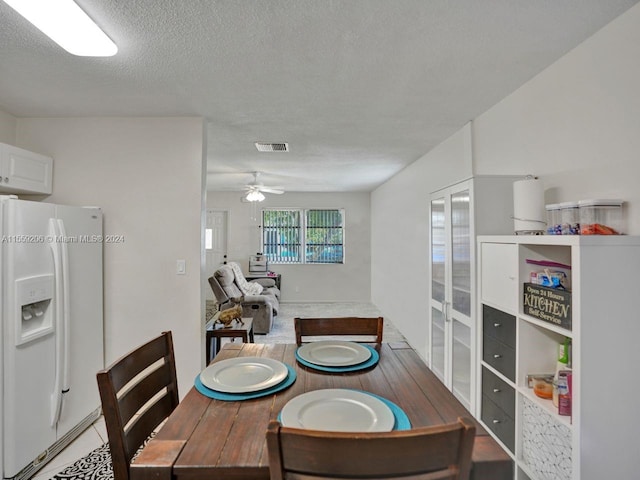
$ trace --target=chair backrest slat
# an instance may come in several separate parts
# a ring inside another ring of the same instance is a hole
[[[363,479],[386,478],[390,479],[433,478],[468,479],[471,465],[471,455],[475,434],[475,426],[470,419],[459,418],[457,423],[399,431],[374,433],[325,432],[283,427],[276,420],[270,423],[267,434],[267,443],[271,476],[272,480],[312,478],[340,479],[344,478]]]
[[[142,406],[140,398],[144,398],[149,399],[168,387],[172,387],[172,380],[170,364],[166,362],[157,368],[151,371],[130,389],[125,392],[119,394],[119,407],[122,420],[125,426],[133,416],[138,413]]]
[[[127,431],[126,436],[127,441],[126,448],[126,454],[129,463],[140,447],[158,425],[165,419],[166,419],[175,408],[173,404],[171,396],[166,393],[155,401],[148,410],[136,418]]]
[[[382,343],[383,331],[383,317],[342,317],[320,318],[300,318],[294,318],[294,325],[296,337],[296,341],[298,345],[303,343],[304,337],[327,336],[364,336],[371,337],[370,340],[378,344]]]

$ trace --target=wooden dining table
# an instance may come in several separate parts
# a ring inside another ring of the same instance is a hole
[[[269,467],[265,436],[269,421],[276,418],[286,403],[298,395],[314,390],[330,388],[343,388],[363,390],[381,396],[394,403],[406,413],[413,427],[434,425],[453,422],[460,416],[473,417],[437,378],[413,349],[403,342],[382,344],[379,348],[379,363],[365,370],[346,373],[327,373],[303,366],[295,358],[296,344],[271,344],[227,343],[212,362],[242,356],[266,357],[282,361],[295,369],[297,377],[294,383],[286,389],[260,398],[238,401],[213,400],[192,387],[157,433],[140,452],[130,469],[131,480],[152,480],[269,479]],[[473,449],[471,478],[475,480],[511,480],[513,476],[513,461],[476,420],[476,436]]]

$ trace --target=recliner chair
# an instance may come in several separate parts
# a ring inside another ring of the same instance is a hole
[[[234,306],[233,299],[242,297],[243,316],[253,318],[253,329],[255,334],[267,334],[271,329],[273,318],[278,313],[280,292],[275,285],[275,281],[269,278],[259,279],[247,282],[242,275],[239,265],[233,261],[228,264],[219,267],[208,280],[221,311]],[[250,292],[261,290],[258,295]],[[235,278],[239,275],[243,277],[239,279]],[[241,290],[241,285],[246,288]]]

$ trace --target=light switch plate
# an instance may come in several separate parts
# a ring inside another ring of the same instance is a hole
[[[180,275],[184,275],[186,272],[186,261],[183,259],[178,259],[177,262],[177,268],[176,273]]]

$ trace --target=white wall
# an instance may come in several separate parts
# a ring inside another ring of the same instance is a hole
[[[104,233],[124,236],[124,243],[104,244],[105,355],[107,364],[129,350],[166,330],[173,331],[181,395],[185,395],[203,364],[203,301],[201,297],[201,225],[204,127],[201,118],[31,118],[18,120],[17,143],[21,147],[52,156],[54,160],[53,194],[45,201],[66,204],[100,206],[104,213]],[[187,275],[176,275],[176,259],[186,259]]]
[[[628,201],[629,233],[640,234],[640,98],[640,4],[604,28],[525,85],[474,121],[474,160],[477,173],[506,173],[533,172],[544,181],[547,203],[594,198],[619,198]]]
[[[546,203],[593,198],[621,198],[627,201],[628,234],[640,235],[640,190],[637,185],[640,178],[640,94],[640,4],[621,16],[515,92],[472,122],[472,168],[462,161],[460,136],[466,128],[427,154],[372,193],[372,301],[395,322],[414,347],[427,357],[427,304],[429,296],[427,194],[470,174],[537,174],[545,184]],[[387,281],[393,272],[406,278],[402,284]]]
[[[259,221],[251,218],[261,219],[261,208],[283,207],[304,208],[345,208],[345,265],[284,265],[278,264],[270,265],[270,269],[282,274],[282,302],[370,302],[371,258],[370,193],[287,193],[280,195],[268,195],[266,200],[257,204],[240,202],[241,192],[207,192],[207,207],[229,211],[228,260],[239,262],[246,273],[250,256],[260,251],[260,238]],[[209,276],[214,272],[207,272]]]
[[[11,145],[15,145],[16,129],[16,125],[17,123],[16,118],[9,114],[0,110],[0,143],[6,143]]]
[[[428,309],[430,285],[429,280],[429,213],[430,193],[446,186],[451,185],[471,176],[470,149],[470,127],[467,126],[398,174],[373,193],[371,202],[372,230],[372,300],[386,318],[392,321],[402,332],[414,349],[426,359],[428,352]]]

